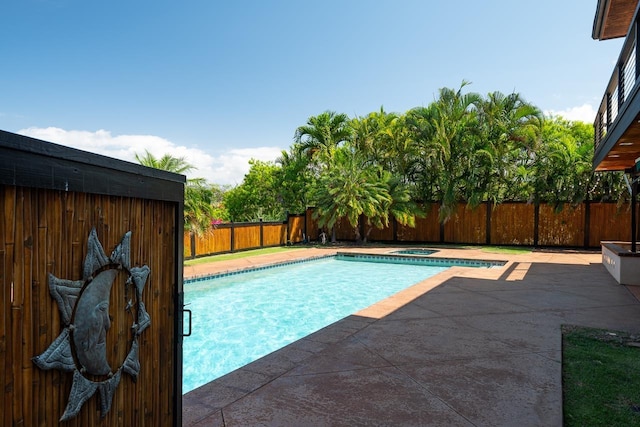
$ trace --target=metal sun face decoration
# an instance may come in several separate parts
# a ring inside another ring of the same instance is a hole
[[[67,405],[60,421],[66,421],[76,416],[80,412],[82,405],[98,391],[100,398],[101,417],[106,416],[110,409],[115,391],[120,381],[122,372],[130,375],[135,383],[140,369],[138,354],[138,337],[152,323],[142,300],[142,293],[150,272],[149,266],[130,267],[130,249],[131,231],[127,232],[108,258],[105,254],[94,227],[87,238],[87,252],[83,267],[83,279],[76,281],[61,279],[49,274],[48,281],[50,293],[58,305],[64,327],[61,333],[45,351],[32,359],[39,368],[45,370],[56,369],[73,373],[73,381]],[[120,367],[114,373],[107,360],[107,347],[106,336],[111,324],[109,313],[110,295],[114,280],[120,271],[124,271],[128,277],[124,284],[126,299],[125,311],[134,319],[131,329],[131,345],[128,354]],[[95,381],[88,376],[107,376],[103,381]],[[129,298],[133,289],[135,296],[135,302]]]

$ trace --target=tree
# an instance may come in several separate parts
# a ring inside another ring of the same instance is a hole
[[[542,132],[542,142],[538,151],[533,165],[534,173],[532,184],[534,201],[545,201],[554,205],[557,210],[561,210],[565,202],[576,204],[587,199],[591,185],[596,180],[592,171],[593,141],[593,130],[592,126],[579,122],[569,122],[559,117],[555,117],[545,121]]]
[[[169,154],[165,154],[159,159],[154,156],[147,150],[145,150],[145,155],[140,155],[135,152],[135,157],[139,164],[149,167],[180,174],[185,174],[195,169],[195,167],[186,161],[185,157],[175,157]]]
[[[304,212],[311,202],[311,197],[317,178],[309,166],[310,159],[295,149],[289,151],[283,150],[276,162],[280,167],[276,172],[276,186],[284,211],[295,213],[299,213]]]
[[[414,136],[419,152],[420,171],[422,175],[417,177],[421,182],[418,187],[427,190],[424,195],[434,197],[441,202],[439,217],[441,222],[447,222],[456,209],[458,201],[462,199],[469,184],[465,179],[472,167],[472,156],[477,138],[474,131],[477,127],[477,117],[476,108],[482,98],[476,93],[463,94],[462,90],[468,83],[464,81],[458,91],[447,88],[440,89],[439,98],[427,108],[418,110],[413,115],[414,123]]]
[[[199,235],[201,235],[211,230],[211,224],[214,214],[213,197],[214,193],[212,189],[203,178],[187,179],[185,188],[184,219],[184,230]],[[189,164],[184,157],[176,157],[166,154],[158,159],[149,152],[145,150],[145,155],[135,154],[135,158],[141,165],[170,172],[182,174],[195,169],[193,165]]]
[[[476,206],[483,201],[490,200],[495,204],[507,198],[516,199],[518,194],[513,192],[515,179],[518,175],[518,166],[529,167],[538,147],[544,119],[539,109],[528,103],[517,93],[505,95],[500,92],[492,92],[478,104],[478,125],[477,132],[479,140],[472,156],[473,167],[469,175],[470,183],[466,197],[472,206]]]
[[[188,180],[185,190],[184,207],[184,230],[200,236],[212,230],[212,220],[215,218],[216,212],[214,208],[214,192],[211,186],[202,178],[198,178]]]
[[[278,168],[274,163],[251,159],[249,163],[250,169],[239,186],[229,190],[224,195],[224,204],[232,220],[236,222],[266,220],[282,220],[285,214],[279,193],[278,182]]]
[[[338,114],[332,111],[325,111],[317,116],[313,116],[308,119],[307,124],[297,128],[294,136],[295,148],[306,155],[314,162],[321,163],[331,159],[333,155],[334,150],[346,141],[350,140],[351,134],[351,130],[349,126],[349,120],[346,114]]]
[[[385,182],[378,176],[376,168],[365,164],[364,159],[349,146],[336,149],[331,163],[320,177],[317,193],[317,205],[314,214],[320,227],[327,227],[332,230],[332,242],[336,242],[334,225],[341,218],[346,218],[355,231],[356,241],[360,241],[362,237],[360,231],[360,217],[364,215],[376,222],[376,226],[381,227],[388,224],[388,213],[392,200]]]

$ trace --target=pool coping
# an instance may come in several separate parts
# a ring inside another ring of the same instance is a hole
[[[302,263],[338,256],[360,258],[373,258],[385,260],[413,260],[419,263],[432,264],[450,264],[445,267],[502,268],[507,264],[507,261],[499,260],[478,259],[434,256],[438,251],[437,250],[427,255],[403,254],[390,252],[378,253],[350,251],[335,251],[326,254],[309,256],[301,259],[277,261],[260,265],[255,265],[240,267],[233,269],[229,269],[213,273],[196,274],[184,278],[184,284],[212,279],[284,266]]]

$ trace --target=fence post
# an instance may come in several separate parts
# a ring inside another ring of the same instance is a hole
[[[191,232],[190,235],[190,254],[191,252],[190,258],[194,259],[196,256],[196,242],[195,233]]]
[[[260,241],[260,248],[263,248],[264,246],[264,238],[263,223],[263,219],[261,218],[259,219]]]
[[[439,214],[438,216],[439,228],[439,232],[440,236],[439,237],[440,243],[444,243],[445,241],[445,227],[444,223],[439,220]],[[443,204],[440,204],[440,208],[441,206]]]
[[[231,221],[230,226],[230,251],[233,252],[234,252],[235,246],[235,232],[234,221]]]
[[[538,202],[536,202],[534,206],[534,237],[533,246],[537,248],[539,241],[539,210],[540,206]]]
[[[587,248],[589,247],[590,237],[590,200],[588,199],[584,201],[585,211],[584,234],[584,247]]]
[[[308,243],[310,242],[310,238],[308,234],[307,223],[307,211],[305,208],[304,217],[304,228],[303,226],[304,232],[303,243]]]
[[[638,185],[634,178],[631,185],[632,190],[631,205],[631,251],[635,253],[637,248],[636,249],[636,244],[637,232],[636,234],[637,222],[636,201],[638,192],[637,189]]]
[[[392,219],[392,234],[393,234],[392,238],[394,243],[397,243],[398,239],[398,225],[397,220],[394,216]]]
[[[286,231],[285,236],[286,234],[285,246],[289,245],[291,239],[290,232],[290,216],[289,211],[285,211],[286,219]]]
[[[490,201],[486,201],[486,243],[487,245],[491,245],[491,219],[492,221],[491,214],[491,203]]]

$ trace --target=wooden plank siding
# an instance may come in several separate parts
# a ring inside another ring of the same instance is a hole
[[[404,226],[400,224],[397,225],[397,239],[401,242],[422,242],[435,243],[440,241],[440,224],[438,220],[438,216],[439,204],[434,203],[429,205],[425,208],[426,212],[426,216],[423,218],[416,218],[416,226],[412,227]]]
[[[57,304],[48,291],[48,273],[62,279],[81,280],[89,233],[94,226],[105,253],[110,254],[127,231],[131,231],[131,262],[133,266],[149,265],[151,272],[143,293],[143,300],[153,324],[139,336],[139,357],[141,368],[136,384],[129,375],[122,375],[111,410],[104,419],[100,418],[99,399],[96,395],[85,403],[79,415],[64,424],[70,426],[101,425],[109,426],[130,425],[172,425],[175,419],[174,400],[181,397],[175,395],[174,363],[175,303],[175,243],[176,204],[135,198],[0,185],[0,283],[2,295],[0,331],[0,383],[5,391],[1,425],[57,425],[67,403],[73,377],[71,373],[38,369],[30,359],[46,350],[63,328]],[[122,307],[129,296],[125,295],[126,274],[120,271],[114,282],[110,299],[111,326],[107,334],[107,343],[116,343],[109,348],[107,359],[112,369],[119,369],[129,352],[131,317]]]
[[[313,217],[313,208],[307,208],[305,212],[305,225],[306,227],[308,240],[313,241],[318,241],[319,237],[320,231],[318,227],[317,222]]]
[[[448,243],[482,244],[486,243],[487,237],[486,229],[487,217],[486,219],[487,212],[485,203],[473,209],[469,208],[466,204],[458,204],[455,212],[450,220],[444,224],[444,241]]]
[[[195,236],[194,243],[195,241],[195,252],[196,256],[200,255],[216,253],[223,253],[231,251],[231,228],[226,225],[224,226],[220,225],[211,232],[206,234],[203,236]]]
[[[233,250],[243,250],[260,247],[260,238],[259,225],[253,224],[249,225],[239,224],[234,224],[233,231],[234,229],[234,241]]]
[[[596,203],[592,202],[589,204],[590,214],[589,238],[588,245],[592,247],[600,246],[600,241],[629,241],[631,234],[631,212],[629,204],[618,207],[616,203]]]
[[[306,225],[305,226],[306,217],[305,213],[300,215],[295,215],[289,216],[287,223],[288,225],[289,243],[299,243],[305,240],[309,240],[309,236],[307,236],[305,231]]]
[[[543,246],[579,247],[584,245],[585,215],[584,203],[575,207],[565,205],[563,210],[556,213],[552,205],[540,204],[539,209],[538,245]]]
[[[287,235],[288,229],[287,224],[267,224],[262,225],[263,231],[262,230],[263,236],[262,247],[277,246],[285,245],[287,242]]]
[[[535,207],[533,204],[521,203],[504,203],[492,206],[491,217],[491,223],[490,240],[491,244],[500,245],[521,245],[530,246],[534,244],[535,221]]]
[[[391,222],[388,227],[380,229],[373,226],[365,225],[365,235],[367,235],[367,241],[390,242],[394,240],[393,226]]]

